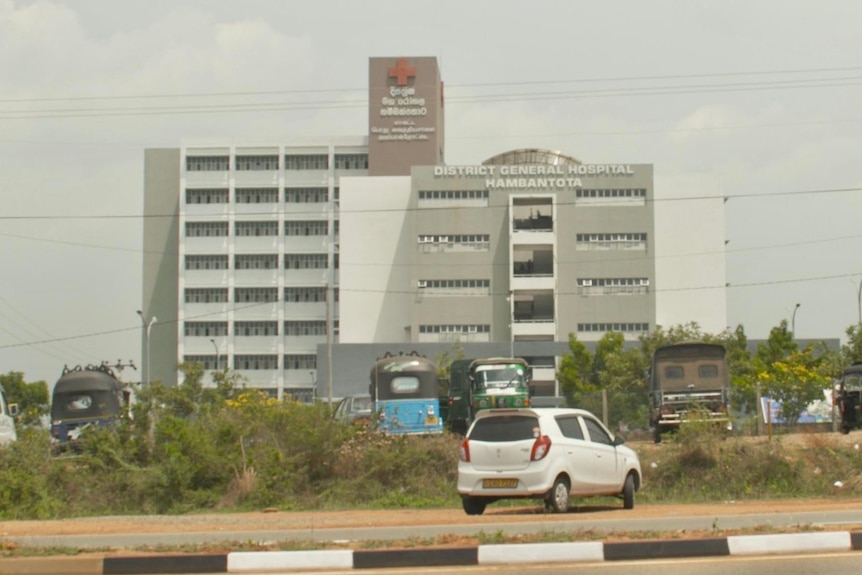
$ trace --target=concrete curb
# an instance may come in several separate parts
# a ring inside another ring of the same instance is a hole
[[[720,538],[683,540],[660,540],[610,543],[591,542],[481,545],[475,547],[435,549],[284,551],[262,552],[233,552],[217,554],[111,557],[96,559],[57,557],[0,559],[0,572],[4,575],[39,575],[44,574],[99,575],[240,573],[290,571],[301,569],[361,569],[395,567],[429,567],[513,564],[612,561],[742,555],[757,555],[825,551],[862,551],[862,532],[835,531],[785,534],[738,536]]]

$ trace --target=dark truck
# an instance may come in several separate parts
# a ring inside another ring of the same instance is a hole
[[[732,425],[730,417],[730,381],[725,349],[722,345],[702,342],[683,342],[660,347],[655,350],[647,377],[650,397],[650,422],[655,443],[660,443],[664,432],[676,430],[682,425],[691,421],[710,421],[731,431]]]
[[[856,428],[862,427],[862,390],[862,363],[856,363],[844,369],[842,376],[835,390],[834,402],[837,406],[840,414],[840,431],[845,434]]]
[[[531,405],[530,393],[531,369],[527,361],[521,358],[494,357],[486,358],[455,360],[450,367],[447,424],[450,430],[457,433],[465,434],[478,411],[482,409],[512,407],[527,407]]]
[[[110,425],[121,418],[129,416],[131,397],[131,390],[115,376],[113,370],[105,364],[96,366],[90,365],[85,367],[77,366],[73,368],[64,367],[62,374],[53,388],[51,407],[51,434],[54,450],[60,452],[74,447],[82,431],[89,426],[101,426]]]

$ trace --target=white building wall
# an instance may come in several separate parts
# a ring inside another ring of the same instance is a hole
[[[401,342],[408,341],[412,300],[416,291],[412,283],[411,257],[416,247],[416,239],[408,227],[410,219],[406,217],[411,195],[411,177],[366,177],[362,178],[342,178],[340,184],[340,235],[340,343]]]
[[[656,323],[664,328],[696,322],[705,333],[718,334],[727,328],[727,302],[725,244],[725,214],[723,198],[688,199],[715,195],[692,186],[657,182],[655,188],[656,201],[655,216],[656,244]]]

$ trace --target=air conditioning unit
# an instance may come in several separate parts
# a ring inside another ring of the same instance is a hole
[[[591,287],[592,285],[592,280],[590,279],[586,279],[582,280],[582,286],[587,287]]]
[[[643,286],[649,286],[650,284],[649,279],[648,279],[645,278],[640,280],[640,285]]]
[[[418,280],[418,288],[426,288],[427,286],[427,280]]]

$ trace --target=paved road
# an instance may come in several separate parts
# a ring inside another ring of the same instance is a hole
[[[577,519],[545,521],[539,516],[536,521],[514,523],[502,521],[494,523],[375,527],[325,528],[305,528],[274,530],[244,530],[188,533],[180,532],[27,536],[6,536],[1,539],[25,546],[40,547],[105,548],[129,548],[150,545],[162,545],[173,546],[227,541],[268,542],[291,540],[315,541],[384,540],[401,540],[411,538],[431,538],[445,534],[474,535],[479,533],[512,535],[545,532],[598,530],[608,532],[645,531],[703,531],[748,528],[767,525],[778,528],[799,525],[847,527],[858,530],[862,528],[862,509],[850,509],[842,511],[804,511],[761,514],[635,518],[627,518],[621,513],[619,518],[593,520],[579,515]]]

